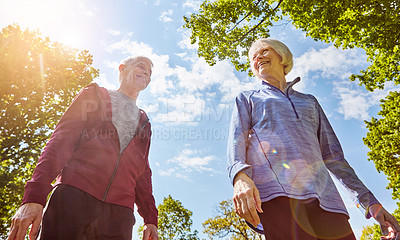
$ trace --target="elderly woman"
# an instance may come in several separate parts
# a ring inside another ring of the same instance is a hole
[[[300,81],[300,77],[287,83],[285,77],[293,67],[293,58],[289,49],[280,41],[269,38],[256,40],[249,49],[249,57],[253,73],[263,82],[257,90],[242,91],[235,99],[235,106],[232,117],[228,145],[228,168],[229,176],[234,187],[233,199],[236,213],[252,225],[263,232],[268,240],[294,239],[298,240],[333,239],[351,240],[356,239],[348,222],[349,215],[329,173],[330,171],[348,189],[365,212],[367,218],[374,217],[380,225],[386,239],[396,239],[400,228],[396,219],[385,210],[374,196],[363,184],[345,159],[339,142],[323,110],[314,96],[298,92],[292,89],[293,85]]]

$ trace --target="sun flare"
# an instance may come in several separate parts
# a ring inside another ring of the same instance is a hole
[[[94,12],[87,9],[80,1],[74,0],[59,0],[55,1],[51,0],[38,0],[34,1],[28,0],[17,0],[15,1],[6,1],[6,9],[15,9],[11,12],[6,12],[3,18],[10,19],[10,24],[15,23],[19,25],[24,29],[26,28],[39,31],[45,37],[50,36],[51,40],[60,42],[70,47],[77,48],[82,48],[87,37],[88,32],[84,30],[85,23],[90,17],[94,16]]]

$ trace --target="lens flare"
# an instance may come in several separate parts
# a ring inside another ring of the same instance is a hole
[[[275,149],[273,149],[272,152],[273,154],[277,154],[277,150]]]
[[[282,166],[287,169],[290,169],[290,166],[288,164],[284,163],[283,162]]]

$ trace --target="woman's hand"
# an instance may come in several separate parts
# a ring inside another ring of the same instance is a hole
[[[259,197],[259,192],[254,183],[245,173],[240,172],[235,176],[234,183],[234,192],[233,199],[236,213],[250,223],[255,227],[260,223],[260,219],[258,215],[257,211],[262,213],[261,202],[260,195]]]
[[[380,239],[400,240],[400,227],[398,222],[396,218],[392,215],[385,209],[379,204],[374,204],[369,207],[369,212],[375,219],[379,224],[383,235]]]

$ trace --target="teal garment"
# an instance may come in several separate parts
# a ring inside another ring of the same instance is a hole
[[[241,171],[251,177],[260,193],[261,200],[264,202],[280,196],[284,196],[296,199],[304,199],[315,198],[319,200],[321,208],[327,211],[349,215],[331,176],[330,172],[343,184],[363,212],[372,204],[379,203],[372,193],[362,183],[346,160],[339,142],[323,110],[314,96],[298,92],[292,89],[293,85],[300,81],[299,77],[290,82],[284,92],[277,88],[264,82],[259,89],[241,92],[236,98],[231,121],[227,153],[227,169],[232,183],[237,173]],[[372,217],[367,213],[366,218]]]

